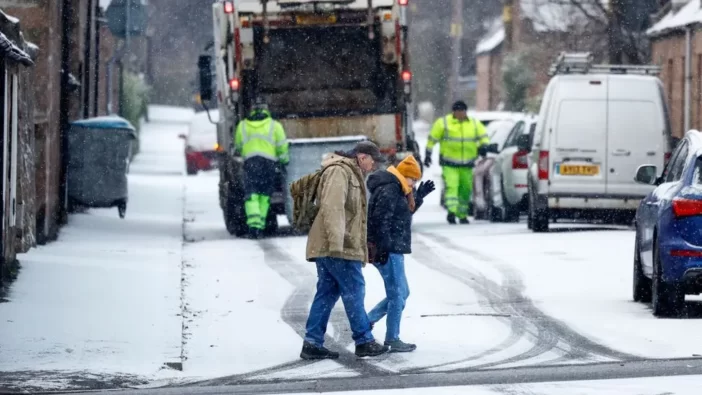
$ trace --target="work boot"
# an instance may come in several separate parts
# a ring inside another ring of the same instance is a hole
[[[253,240],[256,240],[262,238],[262,231],[261,229],[253,228],[249,228],[249,238]]]
[[[302,350],[300,356],[301,359],[308,360],[339,359],[339,353],[331,351],[323,347],[319,347],[306,341],[303,344]]]
[[[455,214],[451,213],[450,212],[447,216],[447,222],[450,224],[455,225],[456,223],[456,218]]]
[[[355,351],[356,356],[361,357],[371,357],[378,356],[387,352],[388,348],[374,341],[372,341],[361,345],[357,345]]]
[[[461,218],[459,221],[460,224],[469,224],[470,222],[468,218]]]
[[[387,341],[384,343],[386,347],[388,347],[390,353],[405,352],[413,352],[416,348],[415,344],[406,343],[398,339],[394,341],[389,342]]]

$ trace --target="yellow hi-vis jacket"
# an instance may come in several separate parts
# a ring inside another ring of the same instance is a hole
[[[288,144],[283,126],[272,118],[268,112],[266,112],[266,118],[259,120],[255,120],[245,119],[239,122],[235,135],[235,148],[245,160],[255,156],[263,157],[287,165],[289,161]]]
[[[429,153],[432,151],[435,144],[440,144],[440,166],[472,167],[478,155],[478,148],[489,143],[489,139],[486,133],[485,126],[477,119],[470,117],[462,121],[455,118],[452,113],[436,120],[431,130],[426,148]]]

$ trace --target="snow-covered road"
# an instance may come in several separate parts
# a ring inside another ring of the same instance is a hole
[[[285,236],[257,241],[232,238],[224,228],[217,195],[218,173],[209,171],[190,178],[183,175],[183,144],[177,137],[185,126],[175,123],[152,123],[142,132],[142,152],[131,166],[129,208],[125,220],[119,220],[116,210],[95,210],[72,216],[57,242],[35,249],[21,258],[22,271],[0,307],[0,387],[82,388],[136,386],[198,381],[214,384],[329,378],[382,377],[390,375],[503,369],[528,366],[559,366],[661,358],[687,358],[702,355],[702,305],[690,300],[686,319],[663,320],[652,317],[649,307],[631,301],[633,233],[629,228],[576,224],[556,224],[548,235],[528,232],[524,224],[492,224],[476,221],[466,226],[448,226],[435,192],[416,216],[413,252],[406,264],[411,293],[403,318],[402,339],[419,344],[416,352],[360,360],[355,358],[347,321],[340,302],[329,326],[327,346],[343,353],[338,361],[305,362],[298,359],[308,308],[314,294],[316,278],[314,265],[304,260],[305,238]],[[365,268],[367,288],[366,306],[371,307],[384,296],[383,283],[375,268]],[[373,332],[382,339],[386,324],[382,320]],[[438,178],[438,169],[431,168],[426,178]]]

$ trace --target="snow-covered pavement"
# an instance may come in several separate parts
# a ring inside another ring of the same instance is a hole
[[[150,386],[199,381],[212,385],[297,380],[367,377],[438,372],[455,373],[533,366],[579,365],[658,358],[686,358],[702,355],[702,305],[690,301],[688,318],[672,320],[655,319],[647,306],[631,302],[633,232],[629,228],[578,224],[556,224],[550,234],[533,234],[522,224],[493,224],[477,221],[467,226],[448,226],[435,192],[416,216],[413,251],[406,264],[411,293],[403,318],[402,339],[419,344],[415,353],[386,355],[376,359],[355,359],[347,321],[340,302],[329,325],[327,346],[343,352],[338,361],[306,362],[298,359],[304,325],[315,288],[315,266],[304,260],[305,238],[284,236],[257,241],[235,239],[225,231],[217,194],[218,173],[209,171],[193,177],[184,176],[183,147],[177,135],[185,130],[183,123],[163,123],[154,111],[142,135],[142,152],[131,166],[129,208],[123,221],[115,210],[95,210],[71,216],[58,241],[35,249],[20,258],[22,269],[0,309],[0,388],[98,388]],[[693,378],[670,378],[646,386],[627,380],[595,383],[604,391],[619,386],[622,394],[685,393],[654,388],[684,388]],[[563,386],[520,385],[513,391],[484,387],[484,393],[590,394],[588,384],[566,384],[576,392],[558,392]],[[385,295],[381,278],[375,268],[365,268],[367,287],[366,305],[370,308]],[[384,338],[385,321],[375,327],[375,337]],[[438,169],[430,168],[426,178],[438,178]],[[447,388],[436,394],[465,393]]]

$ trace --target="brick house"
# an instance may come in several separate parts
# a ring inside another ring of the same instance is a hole
[[[494,110],[503,99],[502,84],[502,67],[505,56],[520,53],[524,54],[527,68],[532,72],[533,80],[529,93],[529,98],[538,99],[543,92],[549,80],[548,69],[558,54],[563,51],[591,51],[599,62],[606,51],[607,42],[592,32],[597,30],[595,26],[600,26],[604,17],[599,7],[591,8],[587,14],[583,13],[580,7],[567,2],[561,2],[550,0],[506,0],[501,22],[496,20],[488,27],[486,35],[482,37],[476,49],[478,84],[478,108],[484,110]]]
[[[487,32],[479,41],[476,47],[476,73],[478,78],[476,96],[476,109],[479,111],[487,111],[497,109],[502,100],[502,82],[501,78],[502,74],[502,55],[505,33],[502,17],[498,17],[488,27]]]
[[[33,117],[34,105],[31,85],[34,80],[34,61],[31,56],[36,55],[37,47],[25,41],[17,19],[4,13],[0,12],[0,79],[0,100],[3,109],[0,115],[3,127],[0,133],[0,145],[2,149],[0,154],[2,182],[0,184],[0,266],[0,284],[2,279],[11,276],[16,262],[16,253],[21,251],[22,243],[16,241],[31,237],[32,223],[26,223],[25,208],[32,208],[34,194],[31,168],[34,160],[33,145]]]
[[[62,177],[62,123],[86,117],[107,114],[106,92],[108,84],[106,79],[107,63],[112,56],[115,42],[108,28],[100,22],[104,11],[97,0],[0,0],[0,6],[20,19],[24,34],[41,49],[36,60],[36,74],[41,77],[34,80],[35,105],[34,114],[35,159],[32,171],[35,201],[32,207],[25,207],[26,222],[33,224],[22,244],[20,251],[25,251],[36,243],[43,243],[56,238],[62,219],[61,181]],[[69,72],[67,86],[62,86],[62,61],[67,61]],[[63,23],[64,16],[68,24],[66,28],[69,34],[65,41],[67,45],[67,53],[62,52],[64,46]],[[115,72],[111,86],[118,91],[117,76]]]
[[[654,17],[657,21],[647,32],[651,40],[652,52],[652,62],[661,66],[661,78],[670,109],[672,135],[678,138],[682,137],[687,130],[692,129],[702,130],[702,15],[702,2],[698,0],[691,0],[687,2],[681,1],[671,1]],[[688,37],[689,39],[689,76],[686,78],[686,66]],[[689,97],[685,95],[686,79],[689,85]],[[686,107],[690,109],[686,117]]]

